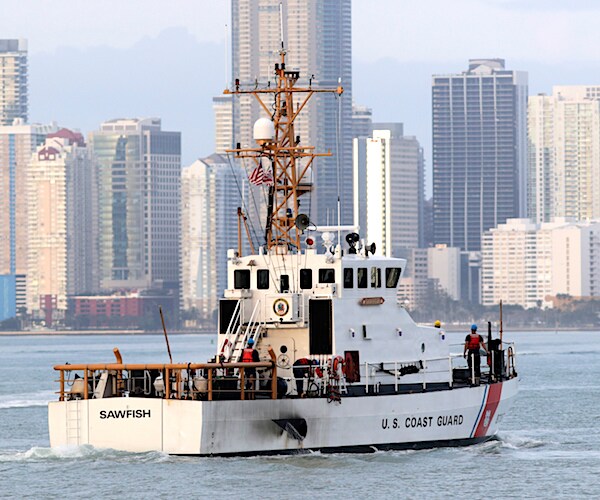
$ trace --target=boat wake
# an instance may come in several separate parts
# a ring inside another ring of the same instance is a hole
[[[479,453],[497,454],[502,453],[507,450],[521,451],[539,448],[549,445],[555,444],[555,443],[525,436],[511,435],[504,433],[500,433],[495,438],[475,446],[471,449]]]
[[[23,408],[31,407],[46,406],[51,401],[56,399],[56,395],[51,391],[39,391],[39,392],[20,394],[8,394],[0,396],[0,409]]]
[[[113,462],[162,463],[170,460],[169,454],[155,451],[143,453],[132,453],[119,451],[112,449],[108,449],[96,448],[90,445],[82,445],[80,446],[64,446],[52,448],[48,447],[33,447],[28,450],[23,452],[15,451],[0,451],[0,463],[15,462],[40,462],[77,460],[78,462],[85,461],[94,461],[105,460]]]

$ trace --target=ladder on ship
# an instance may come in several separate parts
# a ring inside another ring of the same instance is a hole
[[[238,302],[231,321],[226,332],[226,341],[230,347],[228,356],[226,361],[237,362],[241,361],[243,350],[250,339],[254,340],[255,345],[258,345],[258,342],[262,336],[264,329],[264,322],[257,320],[258,312],[260,311],[261,301],[257,301],[250,318],[246,324],[242,317],[242,299]]]
[[[68,401],[66,407],[66,444],[80,446],[80,438],[81,408],[82,400],[75,400],[71,401]]]

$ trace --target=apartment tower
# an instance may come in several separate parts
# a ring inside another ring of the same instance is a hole
[[[457,247],[467,251],[478,251],[481,247],[481,236],[484,231],[503,223],[509,218],[517,217],[526,212],[527,174],[526,112],[527,108],[527,73],[506,69],[503,59],[474,59],[469,61],[468,70],[458,74],[434,75],[432,90],[433,122],[433,198],[434,243]]]
[[[15,118],[21,119],[23,123],[28,121],[28,65],[27,44],[26,40],[6,39],[0,39],[0,126],[5,126],[12,125]]]

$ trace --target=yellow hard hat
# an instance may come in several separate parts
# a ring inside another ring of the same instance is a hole
[[[435,327],[441,327],[441,323],[440,320],[436,320],[434,324]]]

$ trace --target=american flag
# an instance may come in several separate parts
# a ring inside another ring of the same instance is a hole
[[[252,171],[248,177],[249,182],[254,185],[258,186],[263,185],[273,185],[273,178],[271,174],[268,170],[263,169],[262,163],[258,163],[260,164]]]

